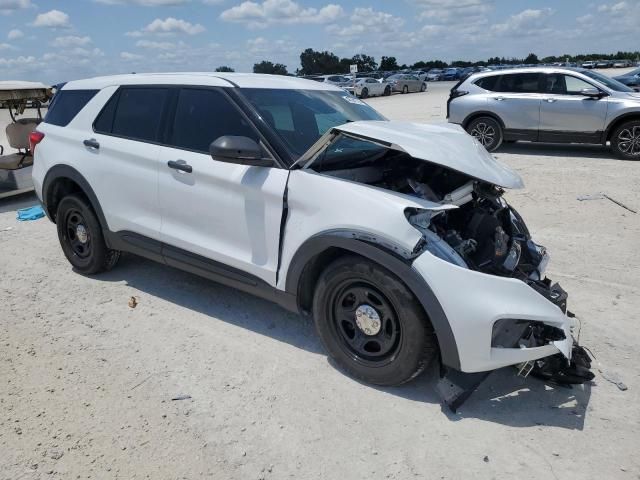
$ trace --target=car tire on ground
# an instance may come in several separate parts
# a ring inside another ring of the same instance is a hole
[[[419,91],[424,92],[428,89],[427,88],[426,83],[423,82],[421,86],[421,90]]]
[[[387,86],[384,91],[384,96],[390,96],[391,94],[391,88],[388,86]]]
[[[362,89],[361,94],[361,98],[368,98],[369,94],[368,90],[366,87]]]
[[[611,147],[615,155],[620,158],[630,160],[640,160],[640,120],[633,120],[624,123],[617,128],[616,128],[611,137]]]
[[[409,90],[407,85],[405,85],[402,90],[402,93],[405,94],[409,93]]]
[[[70,195],[63,198],[58,205],[56,219],[58,237],[64,254],[75,270],[80,273],[89,275],[107,271],[114,267],[120,256],[120,251],[110,249],[106,246],[101,226],[92,208],[82,196],[76,195]]]
[[[339,367],[358,379],[374,384],[388,386],[402,384],[412,379],[422,372],[436,356],[438,349],[437,340],[431,324],[418,301],[403,283],[389,271],[372,262],[357,256],[347,256],[334,261],[322,273],[317,283],[313,305],[313,316],[318,333],[329,355]]]
[[[467,128],[467,132],[474,137],[490,152],[494,151],[499,148],[503,141],[503,134],[501,126],[496,120],[490,117],[479,117],[470,122]]]

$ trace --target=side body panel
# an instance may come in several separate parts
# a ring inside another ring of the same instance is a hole
[[[177,247],[249,273],[275,286],[284,193],[289,171],[278,168],[254,167],[215,161],[208,155],[164,146],[160,148],[159,203],[162,215],[161,239],[163,243]],[[192,174],[172,169],[167,166],[167,161],[183,161],[193,168]]]
[[[159,239],[160,223],[160,214],[158,206],[158,145],[149,144],[95,133],[92,129],[93,121],[103,106],[118,87],[107,87],[100,91],[66,127],[43,123],[37,128],[45,134],[45,139],[37,148],[34,175],[39,191],[46,172],[55,165],[67,165],[80,172],[91,186],[102,207],[108,227],[112,231],[127,230],[155,239]],[[87,148],[82,142],[87,139],[96,139],[100,145],[99,149]]]
[[[407,207],[423,207],[428,203],[419,199],[316,173],[310,170],[291,170],[288,185],[288,217],[284,229],[283,244],[278,288],[284,290],[291,261],[302,244],[314,235],[331,230],[343,230],[365,232],[382,242],[391,237],[394,243],[410,253],[422,236],[406,219],[404,211]]]

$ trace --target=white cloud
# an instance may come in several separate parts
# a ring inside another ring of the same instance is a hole
[[[524,35],[534,35],[542,33],[542,29],[546,29],[546,20],[554,14],[554,10],[550,8],[542,9],[528,9],[509,17],[505,22],[495,24],[491,26],[491,31],[498,34],[523,36]]]
[[[377,11],[371,8],[360,8],[356,8],[350,18],[352,24],[342,28],[336,25],[332,25],[326,28],[328,32],[340,36],[358,36],[369,33],[374,33],[377,35],[399,31],[404,25],[404,19],[385,12]]]
[[[166,6],[171,6],[182,5],[190,2],[190,0],[93,0],[98,3],[109,5],[136,5],[149,7]]]
[[[169,17],[163,20],[158,18],[154,20],[148,25],[141,30],[126,33],[127,36],[138,37],[148,34],[169,35],[180,33],[191,35],[199,34],[205,31],[205,28],[200,24],[193,24],[185,20]]]
[[[45,13],[38,14],[35,20],[32,25],[35,27],[60,28],[70,28],[69,16],[65,13],[61,11],[55,9]]]
[[[16,10],[28,8],[32,6],[31,1],[29,0],[0,0],[0,14],[9,14]]]
[[[8,32],[7,37],[10,40],[14,40],[22,38],[24,34],[21,30],[17,29],[13,29]]]
[[[495,7],[492,0],[413,0],[422,10],[419,16],[419,19],[442,24],[460,23],[463,18],[467,22],[482,18]]]
[[[122,60],[129,61],[139,60],[143,58],[145,58],[141,55],[132,53],[126,51],[122,51],[119,56]]]
[[[328,4],[319,9],[311,7],[305,8],[291,0],[265,0],[261,3],[246,1],[238,5],[223,11],[220,16],[223,21],[244,23],[253,28],[260,28],[274,23],[295,24],[320,24],[334,21],[343,14],[342,6],[335,4]]]
[[[162,50],[171,50],[175,49],[177,45],[171,42],[162,42],[146,40],[139,40],[136,44],[137,47],[149,49]]]
[[[36,58],[33,56],[18,56],[20,57],[7,59],[5,58],[0,58],[0,67],[13,68],[22,68],[34,65],[36,62]]]
[[[0,50],[9,50],[14,48],[13,46],[7,43],[0,43]]]
[[[82,37],[69,35],[71,36],[63,36],[55,38],[51,43],[52,46],[59,48],[63,48],[83,46],[87,45],[92,42],[90,36],[84,36]]]

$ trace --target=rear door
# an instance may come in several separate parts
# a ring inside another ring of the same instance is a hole
[[[600,143],[608,109],[608,102],[606,94],[599,98],[593,98],[581,94],[582,89],[592,89],[597,87],[582,79],[572,75],[560,73],[553,73],[544,75],[545,93],[541,106],[541,116],[540,137],[541,141]]]
[[[492,92],[487,95],[488,102],[487,106],[488,110],[498,115],[503,122],[505,127],[504,137],[508,140],[537,140],[540,120],[540,107],[543,96],[540,83],[541,74],[529,72],[511,73],[501,75],[493,87]]]
[[[115,232],[124,231],[132,232],[158,240],[160,235],[160,212],[158,206],[159,139],[168,96],[168,88],[155,86],[124,86],[117,90],[104,107],[93,123],[94,134],[84,134],[86,161],[91,163],[90,171],[93,178],[88,178],[100,202],[110,229]]]
[[[162,214],[162,228],[163,253],[168,264],[189,263],[199,268],[238,279],[238,274],[228,268],[240,270],[275,285],[278,260],[280,229],[288,171],[284,169],[240,165],[213,160],[209,153],[209,145],[219,137],[227,135],[250,137],[260,143],[260,136],[239,108],[232,101],[223,88],[185,87],[177,91],[173,116],[168,126],[167,145],[160,147],[159,203]],[[190,167],[187,171],[176,169],[176,164]]]

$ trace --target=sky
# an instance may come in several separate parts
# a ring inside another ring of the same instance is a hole
[[[299,55],[303,49],[329,50],[343,58],[363,52],[379,60],[382,55],[395,56],[400,64],[432,59],[453,60],[481,60],[492,56],[523,57],[532,51],[539,56],[598,52],[603,53],[640,49],[640,0],[609,1],[565,0],[150,0],[0,0],[0,80],[34,80],[53,83],[100,75],[130,72],[167,71],[209,71],[225,64],[239,71],[251,71],[253,64],[264,59],[285,64],[291,72],[299,67]]]

